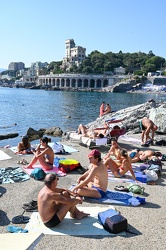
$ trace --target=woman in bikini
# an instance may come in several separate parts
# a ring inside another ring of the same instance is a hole
[[[142,161],[141,162],[148,160],[150,160],[153,156],[160,157],[161,157],[161,153],[159,152],[155,152],[151,150],[145,150],[145,151],[134,149],[136,150],[129,151],[128,154],[131,159],[132,163],[138,162]]]
[[[128,155],[128,153],[125,149],[121,149],[120,154],[121,154],[121,158],[122,162],[120,166],[115,162],[117,161],[115,161],[110,158],[108,158],[108,159],[104,161],[105,166],[109,169],[111,170],[115,177],[119,178],[124,176],[128,171],[130,171],[132,176],[135,181],[136,179],[136,178],[133,170],[131,164],[131,159]]]
[[[27,135],[26,135],[22,137],[22,141],[18,143],[17,150],[16,154],[33,154],[31,147],[31,145],[29,141],[29,139]]]
[[[120,155],[121,148],[118,144],[116,139],[114,137],[111,141],[111,145],[110,149],[106,155],[104,156],[103,160],[106,161],[106,160],[111,158],[115,158],[114,161],[120,166],[122,162],[121,153]]]
[[[43,170],[51,170],[53,168],[54,158],[54,154],[53,150],[48,144],[48,138],[46,137],[42,137],[40,141],[40,145],[36,148],[36,151],[33,151],[34,156],[29,165],[25,166],[24,168],[32,169],[36,162],[39,161],[40,164]]]

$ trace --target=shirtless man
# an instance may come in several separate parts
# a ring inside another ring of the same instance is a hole
[[[111,145],[110,149],[106,155],[105,155],[103,159],[105,162],[105,160],[110,158],[111,156],[115,157],[115,160],[118,165],[121,165],[122,160],[121,157],[121,153],[120,155],[121,148],[118,144],[117,140],[114,138],[112,139],[111,140]]]
[[[79,183],[71,190],[81,196],[96,198],[99,198],[104,197],[107,189],[108,181],[108,173],[107,169],[104,165],[101,159],[101,153],[97,150],[92,150],[88,156],[90,163],[89,170],[84,173],[81,177],[79,177],[77,181]]]
[[[154,123],[153,121],[146,117],[144,117],[140,122],[140,127],[142,131],[142,144],[146,144],[144,143],[147,142],[148,138],[149,139],[152,141],[153,141],[155,132],[158,128]],[[150,138],[150,131],[152,135],[151,136]],[[144,139],[145,136],[145,140]]]
[[[46,227],[53,227],[59,224],[64,218],[68,211],[70,212],[70,216],[73,218],[77,219],[81,219],[88,216],[90,214],[87,214],[78,210],[76,206],[78,204],[82,204],[82,199],[74,194],[70,191],[65,189],[59,188],[57,188],[57,184],[58,178],[55,173],[49,173],[51,174],[47,174],[44,181],[45,185],[40,191],[38,195],[38,210],[41,218],[43,222]],[[69,197],[73,195],[73,198]]]
[[[122,162],[121,166],[118,165],[115,161],[110,158],[105,161],[104,162],[105,166],[109,169],[111,170],[115,177],[119,178],[124,176],[128,171],[130,171],[132,176],[135,181],[136,181],[136,178],[133,170],[131,164],[131,159],[128,155],[128,152],[124,149],[122,149],[120,153],[121,154]]]
[[[106,104],[106,109],[105,109],[103,114],[105,115],[106,114],[111,113],[111,106],[108,104]]]
[[[36,149],[37,150],[33,151],[34,156],[32,160],[28,165],[23,168],[33,168],[33,165],[38,161],[39,161],[41,165],[43,170],[49,170],[53,168],[54,158],[54,154],[53,150],[48,144],[48,138],[46,137],[44,137],[40,139],[40,143]]]

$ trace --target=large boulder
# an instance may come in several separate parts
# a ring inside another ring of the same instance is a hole
[[[86,124],[90,127],[97,128],[95,127],[100,127],[102,128],[107,120],[119,120],[119,119],[123,120],[121,124],[121,126],[125,127],[127,132],[136,133],[140,133],[140,121],[141,121],[143,117],[148,117],[159,127],[158,132],[165,133],[166,133],[166,103],[158,103],[153,100],[149,100],[148,102],[134,106],[129,107],[125,109],[105,115],[100,118],[97,118],[96,121]],[[117,124],[112,124],[115,125]]]
[[[26,134],[28,135],[30,141],[36,140],[41,138],[43,135],[46,129],[42,129],[36,130],[30,127],[29,127]]]
[[[63,132],[59,127],[52,127],[50,128],[45,130],[44,134],[45,134],[56,137],[62,136]]]
[[[166,133],[166,104],[163,104],[163,105],[157,108],[152,108],[150,112],[149,118],[158,126],[158,128],[157,132],[164,133]]]

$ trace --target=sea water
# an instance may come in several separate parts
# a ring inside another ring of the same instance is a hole
[[[166,95],[152,94],[124,93],[96,92],[83,92],[61,91],[29,90],[31,89],[17,88],[12,88],[0,87],[0,134],[19,133],[19,136],[15,138],[4,140],[0,140],[0,146],[4,146],[8,144],[14,147],[21,140],[21,136],[25,134],[29,127],[38,130],[41,128],[49,128],[55,126],[60,127],[64,132],[72,130],[76,130],[80,123],[86,124],[95,120],[99,115],[99,108],[102,102],[109,103],[113,111],[115,111],[139,104],[144,103],[150,99],[159,100],[159,96],[162,101],[166,101]]]

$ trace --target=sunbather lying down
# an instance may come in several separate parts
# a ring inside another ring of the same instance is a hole
[[[92,138],[96,137],[103,138],[105,134],[105,130],[106,130],[105,128],[101,129],[93,129],[89,128],[82,124],[81,123],[78,127],[78,132],[76,133],[81,134],[83,134],[81,135],[87,137]]]
[[[155,152],[151,150],[145,150],[145,151],[134,149],[136,150],[129,151],[128,154],[132,159],[132,163],[141,161],[145,161],[145,160],[153,158],[151,157],[153,156],[157,156],[155,157],[161,156],[161,153],[159,152]]]

